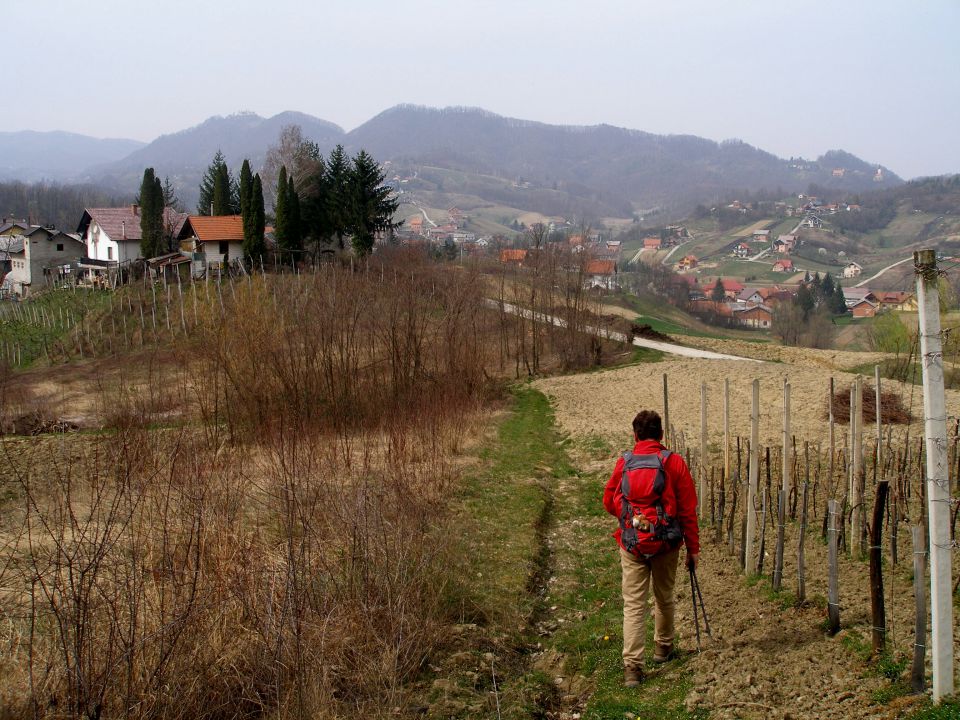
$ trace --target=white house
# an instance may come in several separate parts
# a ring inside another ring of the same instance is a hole
[[[9,263],[9,272],[3,280],[3,285],[9,291],[22,297],[27,296],[48,284],[59,274],[59,268],[77,261],[83,254],[83,246],[78,237],[55,229],[38,226],[30,226],[21,234],[0,236],[0,256]]]
[[[128,264],[141,257],[140,246],[142,236],[140,227],[141,217],[137,204],[118,208],[85,208],[77,231],[86,246],[87,258],[95,261],[105,267],[114,267]],[[176,239],[188,216],[183,213],[179,213],[170,208],[164,208],[164,234],[168,237]]]
[[[845,278],[852,278],[860,276],[863,270],[862,266],[852,260],[842,269],[842,276]]]

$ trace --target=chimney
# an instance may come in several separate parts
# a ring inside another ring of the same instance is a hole
[[[139,212],[139,206],[136,204],[132,204],[131,207],[132,212],[134,216],[138,216]]]

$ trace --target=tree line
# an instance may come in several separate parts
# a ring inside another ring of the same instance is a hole
[[[362,256],[371,252],[378,234],[395,230],[400,225],[392,220],[399,203],[385,183],[385,174],[373,157],[362,149],[352,159],[339,144],[325,158],[316,144],[304,138],[299,127],[289,126],[282,131],[278,143],[269,149],[263,167],[273,199],[272,225],[277,254],[286,262],[293,262],[325,248],[344,250],[349,243],[355,253]],[[248,261],[261,257],[265,252],[264,235],[267,219],[264,196],[267,185],[260,173],[253,173],[248,160],[244,160],[238,179],[232,175],[222,153],[218,151],[202,177],[197,212],[201,215],[241,215],[243,219],[245,256]]]
[[[93,185],[67,185],[56,183],[27,183],[19,181],[0,182],[0,216],[43,225],[50,224],[67,231],[75,230],[85,207],[121,206],[132,202],[129,194],[112,192]]]

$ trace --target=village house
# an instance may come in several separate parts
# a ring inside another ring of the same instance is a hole
[[[86,257],[83,262],[91,270],[108,268],[126,265],[141,257],[140,244],[142,236],[140,226],[141,218],[138,205],[130,205],[119,208],[88,208],[84,210],[77,231],[86,247]],[[188,216],[184,213],[179,213],[170,208],[165,208],[163,217],[164,235],[173,239],[177,238]]]
[[[842,277],[847,278],[852,278],[859,277],[862,273],[863,269],[861,265],[853,261],[846,264],[842,271]]]
[[[772,243],[772,250],[777,253],[784,254],[788,254],[794,250],[797,240],[797,236],[792,234],[782,234]]]
[[[848,307],[854,318],[863,318],[874,317],[877,312],[877,305],[869,300],[863,299]]]
[[[586,279],[584,284],[587,289],[601,288],[608,290],[614,290],[619,287],[617,279],[617,265],[613,260],[601,259],[591,259],[586,263],[585,270]]]
[[[423,233],[423,217],[418,214],[408,219],[406,223],[407,228],[413,233],[419,235]]]
[[[499,254],[499,259],[501,263],[508,264],[513,264],[519,266],[526,260],[528,250],[524,249],[502,249]]]
[[[643,238],[643,248],[646,250],[651,250],[655,251],[661,249],[662,241],[660,237],[651,236]]]
[[[794,268],[793,261],[789,259],[785,258],[777,261],[773,264],[772,269],[773,272],[781,273],[788,272],[793,272]]]
[[[879,310],[917,311],[917,305],[915,297],[913,293],[902,291],[877,291],[873,293],[876,297]]]
[[[772,309],[762,304],[746,307],[733,309],[733,317],[736,323],[741,326],[762,329],[769,329],[772,325]]]
[[[680,260],[677,267],[681,270],[689,270],[697,267],[698,263],[697,257],[693,255],[687,255]]]
[[[745,289],[743,284],[731,278],[719,278],[719,282],[723,285],[724,295],[727,300],[734,301]],[[717,280],[703,287],[703,291],[707,298],[712,299],[712,294],[717,284]]]
[[[0,236],[0,259],[9,270],[3,278],[3,289],[21,297],[26,297],[52,282],[58,277],[70,271],[68,267],[82,257],[84,248],[78,237],[52,228],[28,225],[24,227],[18,225],[20,233]]]
[[[844,297],[845,303],[848,309],[864,300],[868,301],[876,307],[879,303],[879,299],[872,291],[867,288],[855,287],[842,288],[842,292]]]
[[[749,257],[751,253],[751,249],[749,245],[745,242],[741,242],[736,245],[733,250],[733,255],[738,258],[744,259]]]
[[[243,246],[244,238],[242,216],[237,215],[227,216],[189,216],[184,224],[177,237],[181,250],[190,253],[198,253],[203,255],[203,261],[206,266],[220,266],[225,267],[229,264],[242,261],[244,257]]]
[[[754,241],[767,241],[769,237],[770,231],[765,229],[763,230],[754,230],[752,236]]]

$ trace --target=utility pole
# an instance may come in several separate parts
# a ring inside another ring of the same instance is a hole
[[[756,501],[759,473],[759,406],[760,384],[758,379],[753,379],[752,392],[751,435],[749,469],[749,484],[747,498],[744,509],[746,514],[745,559],[745,572],[749,575],[757,573],[757,561],[754,557],[754,540],[756,528]]]
[[[914,252],[914,260],[917,276],[917,292],[919,311],[920,348],[922,363],[924,413],[924,430],[926,445],[926,488],[930,553],[933,691],[934,703],[954,692],[952,633],[953,635],[951,564],[953,545],[950,540],[950,490],[948,481],[946,415],[942,345],[939,309],[938,274],[935,249],[927,249]]]

